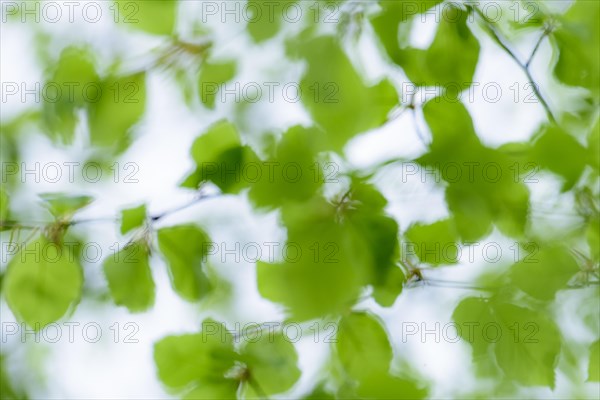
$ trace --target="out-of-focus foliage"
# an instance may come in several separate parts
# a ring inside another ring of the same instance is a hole
[[[141,205],[133,208],[127,209],[121,211],[121,229],[120,227],[121,234],[125,234],[134,229],[142,226],[147,217],[146,204]]]
[[[198,300],[204,296],[210,288],[210,284],[206,275],[202,270],[202,266],[205,262],[208,251],[209,238],[202,230],[193,225],[181,225],[158,230],[157,235],[159,249],[166,258],[172,285],[174,290],[182,297],[188,300]]]
[[[131,312],[138,312],[146,310],[153,305],[155,294],[155,286],[149,264],[149,252],[146,244],[141,242],[134,242],[127,245],[121,250],[109,256],[104,263],[104,270],[111,294],[116,304],[127,307]]]
[[[489,355],[491,346],[498,366],[487,366],[492,370],[493,377],[499,373],[495,369],[499,367],[508,379],[514,380],[525,386],[548,386],[553,388],[555,384],[555,368],[560,350],[561,344],[560,336],[555,323],[542,313],[510,303],[504,302],[497,298],[492,297],[491,299],[471,298],[464,299],[458,306],[453,315],[455,322],[463,326],[476,321],[483,326],[487,325],[501,328],[503,334],[499,335],[491,331],[476,329],[462,332],[463,338],[471,344],[473,353],[473,360],[478,368],[483,368],[480,364],[487,364],[491,362]]]
[[[331,337],[320,373],[311,383],[302,377],[300,349],[280,329],[267,334],[260,325],[258,340],[242,340],[226,330],[230,301],[211,309],[208,295],[219,291],[225,278],[208,272],[212,231],[200,219],[159,226],[166,214],[150,214],[150,200],[117,214],[114,231],[124,243],[102,259],[104,297],[134,313],[147,312],[155,303],[157,264],[164,261],[172,290],[185,301],[209,311],[198,332],[166,336],[153,345],[157,377],[169,392],[186,399],[281,398],[305,384],[304,399],[353,398],[420,399],[439,395],[435,383],[420,375],[416,363],[397,350],[382,314],[405,316],[397,300],[414,287],[427,292],[435,305],[436,274],[462,264],[459,249],[499,237],[513,241],[514,260],[486,264],[482,274],[455,287],[454,303],[443,300],[448,319],[461,327],[457,337],[471,353],[472,365],[463,365],[465,374],[472,373],[473,387],[442,397],[517,398],[545,395],[558,388],[574,398],[600,378],[597,308],[587,312],[599,299],[600,232],[600,127],[599,116],[600,2],[576,0],[561,7],[538,1],[501,2],[502,18],[491,19],[480,2],[408,1],[241,1],[250,19],[227,27],[226,41],[203,16],[187,15],[189,2],[171,0],[118,0],[109,6],[114,37],[132,39],[106,49],[57,36],[32,24],[45,85],[43,100],[1,122],[0,232],[3,244],[27,244],[13,253],[0,274],[2,295],[17,321],[38,330],[69,315],[87,294],[79,237],[75,247],[67,246],[67,238],[95,221],[75,218],[94,198],[73,192],[39,193],[40,203],[21,205],[32,185],[21,184],[19,162],[29,154],[31,139],[43,133],[57,149],[86,146],[81,158],[95,160],[105,171],[145,135],[147,106],[163,105],[162,88],[177,88],[199,126],[187,157],[194,167],[179,183],[156,180],[156,185],[178,185],[203,200],[205,187],[246,200],[257,216],[273,212],[285,236],[283,257],[256,260],[256,286],[259,296],[279,306],[286,323],[336,322]],[[487,51],[516,63],[546,118],[521,141],[493,145],[484,139],[467,103],[456,99],[455,87],[471,88]],[[226,46],[238,40],[249,53],[273,46],[283,61],[268,71],[281,76],[297,72],[298,102],[290,102],[307,118],[280,127],[262,126],[265,106],[276,118],[296,115],[264,103],[225,104],[234,84],[248,77],[256,66]],[[398,160],[427,170],[445,200],[444,215],[435,220],[412,219],[406,227],[399,224],[391,191],[402,191],[405,182],[381,182],[379,173],[395,167]],[[364,169],[352,164],[348,145],[358,137],[384,126],[400,137],[411,133],[394,122],[402,114],[410,115],[420,143],[413,156]],[[26,398],[10,380],[4,355],[0,359],[1,398]],[[539,218],[540,214],[560,217],[565,208],[573,222],[565,228]],[[414,44],[424,19],[432,29],[431,42]],[[585,334],[575,336],[563,318],[565,298],[570,317]],[[540,208],[540,199],[570,205],[559,210]],[[163,134],[182,141],[177,120]],[[26,221],[41,205],[47,222]],[[57,87],[87,88],[65,96],[52,92]],[[434,94],[410,96],[404,84]],[[576,101],[565,106],[558,95],[571,92]],[[548,65],[531,67],[543,51]],[[12,12],[7,24],[19,22],[24,14]],[[290,22],[290,12],[301,10],[300,19]],[[144,55],[133,48],[138,44],[148,46]]]
[[[296,382],[301,374],[297,366],[298,358],[293,345],[279,334],[261,336],[259,340],[246,343],[239,349],[234,348],[234,339],[222,324],[212,320],[204,320],[200,333],[166,337],[155,345],[154,354],[159,376],[164,383],[175,392],[182,392],[185,399],[196,399],[235,398],[239,390],[244,397],[252,398],[269,396],[286,391]]]
[[[388,335],[378,321],[372,316],[366,313],[352,313],[342,318],[339,325],[338,340],[336,344],[336,350],[341,364],[348,378],[354,381],[355,396],[363,398],[410,399],[419,399],[425,397],[425,391],[419,388],[416,383],[410,380],[400,378],[390,374],[389,368],[393,355],[392,348],[389,342]]]
[[[12,311],[23,321],[34,329],[38,330],[64,316],[70,308],[78,302],[81,295],[83,280],[81,267],[70,249],[52,241],[46,237],[41,236],[29,244],[13,257],[7,269],[6,275],[2,282],[4,295]]]

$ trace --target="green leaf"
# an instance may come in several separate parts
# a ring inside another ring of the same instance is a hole
[[[158,238],[158,244],[161,252],[166,257],[172,287],[182,298],[192,301],[201,299],[210,290],[211,286],[207,277],[202,270],[202,266],[205,262],[208,251],[207,245],[210,241],[206,233],[194,225],[182,225],[178,226],[160,229],[157,234]]]
[[[207,132],[196,139],[192,145],[191,154],[197,166],[195,171],[185,179],[181,186],[196,189],[202,182],[211,181],[226,193],[236,193],[249,185],[252,177],[247,178],[248,166],[255,164],[259,161],[255,153],[247,146],[241,146],[239,135],[234,125],[227,121],[221,120],[208,128]]]
[[[336,397],[331,393],[325,390],[324,384],[319,384],[307,395],[301,398],[304,400],[334,400]]]
[[[288,239],[284,245],[277,248],[277,256],[282,255],[285,261],[277,263],[257,262],[258,289],[263,297],[284,305],[293,319],[306,320],[331,314],[336,314],[349,309],[358,296],[360,286],[365,283],[367,273],[374,269],[364,242],[358,234],[336,222],[336,208],[318,196],[304,203],[290,204],[282,207],[282,220],[288,231]]]
[[[413,16],[424,12],[437,4],[441,3],[442,0],[432,0],[430,1],[424,0],[417,3],[415,2],[411,3],[403,1],[379,1],[381,11],[370,20],[376,33],[388,54],[392,58],[396,57],[400,47],[404,47],[409,37],[403,37],[404,40],[399,41],[399,24],[403,22],[403,29],[411,28],[413,20]]]
[[[589,222],[586,234],[587,238],[587,242],[590,250],[591,259],[597,262],[600,257],[600,221],[596,219],[596,220],[593,219]]]
[[[552,34],[559,51],[558,60],[554,68],[554,73],[559,80],[568,85],[584,87],[590,90],[593,96],[597,98],[600,92],[600,80],[598,72],[600,68],[600,25],[598,21],[598,15],[600,11],[600,3],[593,1],[577,0],[562,17],[559,17],[560,25]]]
[[[262,296],[284,305],[290,313],[292,318],[302,320],[337,314],[348,310],[356,299],[361,287],[372,285],[379,301],[390,306],[402,289],[402,276],[396,272],[399,251],[397,222],[383,213],[387,201],[373,186],[354,178],[350,190],[338,200],[327,202],[318,195],[304,202],[288,203],[282,207],[282,221],[288,232],[288,239],[278,252],[284,256],[284,262],[276,263],[257,262],[258,287]]]
[[[207,131],[195,140],[192,146],[191,151],[192,157],[197,164],[217,160],[222,153],[237,147],[241,146],[239,135],[234,125],[224,119],[209,127]]]
[[[86,106],[90,99],[87,90],[98,85],[100,80],[95,70],[92,56],[88,50],[72,47],[68,47],[62,51],[53,73],[46,85],[46,92],[43,97],[44,101],[43,108],[44,121],[54,138],[58,138],[62,142],[68,144],[72,143],[78,118],[76,113],[77,109]],[[89,90],[90,96],[93,90]]]
[[[422,110],[430,128],[433,139],[430,152],[422,156],[417,160],[421,165],[436,169],[444,181],[448,182],[446,189],[446,201],[454,219],[455,225],[462,241],[475,241],[489,233],[493,223],[507,236],[523,236],[526,224],[529,206],[529,195],[527,187],[514,177],[514,160],[504,152],[483,146],[476,135],[469,113],[461,103],[451,101],[444,97],[437,97],[427,102]]]
[[[133,208],[125,209],[121,211],[121,226],[120,228],[121,234],[125,234],[134,229],[142,226],[147,218],[146,204],[141,205]]]
[[[69,219],[79,210],[90,204],[93,200],[93,198],[89,196],[75,196],[64,193],[43,193],[38,195],[44,202],[51,214],[58,219]]]
[[[394,266],[387,271],[387,275],[382,283],[374,285],[373,290],[373,298],[381,307],[389,307],[393,305],[402,291],[404,283],[406,282],[406,276],[400,268]]]
[[[315,123],[325,131],[327,147],[336,151],[340,151],[349,139],[358,134],[377,127],[384,123],[387,119],[387,115],[398,102],[398,95],[392,84],[387,79],[373,86],[366,85],[361,76],[355,69],[335,38],[330,36],[323,36],[305,40],[303,36],[298,43],[288,43],[288,53],[293,56],[301,57],[307,61],[307,69],[300,83],[300,99],[312,116]],[[323,68],[323,58],[327,58],[327,68]]]
[[[153,305],[154,301],[155,286],[150,269],[148,249],[144,243],[134,242],[127,245],[120,251],[108,257],[104,262],[104,270],[108,283],[111,294],[115,304],[127,307],[132,312],[136,312],[145,311]]]
[[[368,375],[374,372],[379,373],[387,373],[390,367],[393,355],[391,346],[389,342],[387,334],[380,322],[376,320],[373,316],[365,312],[354,312],[344,317],[340,322],[337,336],[336,349],[340,360],[346,372],[352,377],[359,380],[363,377]]]
[[[256,182],[250,187],[249,198],[254,204],[260,207],[276,207],[290,201],[305,201],[311,198],[322,185],[324,180],[320,166],[316,162],[317,145],[316,141],[319,131],[315,129],[307,129],[300,126],[294,126],[285,133],[278,144],[273,156],[264,162],[257,163],[257,172],[251,174],[257,176]]]
[[[178,0],[160,0],[156,1],[134,0],[117,0],[119,15],[118,21],[128,28],[138,29],[151,34],[162,35],[170,35],[174,30],[177,12]]]
[[[232,79],[236,75],[237,65],[235,61],[226,61],[228,62],[216,63],[205,62],[201,69],[199,79],[199,93],[201,102],[210,109],[214,109],[216,97],[221,86]]]
[[[269,333],[268,335],[262,334],[259,340],[247,343],[242,350],[242,355],[241,360],[248,368],[250,379],[249,383],[246,387],[246,397],[251,398],[280,393],[287,391],[297,382],[301,375],[298,365],[298,357],[295,349],[290,340],[281,333],[273,334]],[[255,389],[260,387],[259,392]]]
[[[500,301],[494,298],[490,299],[466,298],[459,304],[453,314],[453,318],[460,328],[459,332],[463,339],[467,340],[473,348],[473,359],[477,362],[489,362],[489,347],[493,346],[497,364],[507,378],[526,386],[537,386],[542,385],[554,388],[554,373],[561,345],[561,339],[557,328],[554,323],[543,314],[536,311]]]
[[[474,361],[487,360],[487,351],[491,343],[485,331],[481,327],[486,326],[490,326],[496,323],[487,299],[470,297],[460,302],[454,311],[452,317],[455,322],[460,328],[458,331],[462,338],[468,342],[472,348]],[[477,327],[478,329],[472,328]]]
[[[553,322],[544,315],[538,312],[506,303],[494,304],[494,310],[498,321],[502,327],[503,333],[495,347],[495,351],[497,362],[508,378],[512,379],[526,386],[532,386],[543,385],[554,389],[555,381],[554,370],[556,366],[561,346],[561,340],[557,329]],[[512,326],[513,332],[509,331]]]
[[[227,399],[236,399],[239,386],[239,382],[232,379],[222,380],[224,379],[217,379],[213,380],[207,380],[201,382],[184,396],[182,397],[186,400],[204,400]]]
[[[247,8],[252,14],[247,18],[248,22],[247,30],[250,36],[255,43],[261,43],[275,36],[280,29],[282,18],[288,9],[289,5],[297,2],[297,0],[285,0],[275,3],[263,0],[248,0]]]
[[[0,221],[4,221],[8,219],[9,213],[9,198],[5,190],[1,189],[0,190]]]
[[[300,371],[297,366],[297,355],[293,345],[280,333],[263,335],[257,340],[246,344],[239,354],[234,351],[233,338],[223,324],[208,319],[203,322],[201,333],[166,337],[155,344],[154,357],[160,380],[170,388],[178,392],[185,391],[184,399],[222,399],[235,398],[240,383],[245,382],[246,398],[275,394],[288,390],[299,379]]]
[[[467,26],[469,11],[462,10],[454,6],[444,7],[444,14],[439,24],[435,38],[429,48],[425,50],[412,48],[397,48],[390,55],[392,60],[401,66],[410,80],[418,86],[443,86],[461,84],[472,82],[478,60],[480,46],[478,41]]]
[[[592,166],[596,171],[600,171],[600,118],[598,118],[594,126],[590,131],[588,138],[588,145],[587,149],[588,153],[588,164]]]
[[[512,266],[510,272],[510,276],[513,283],[522,290],[528,294],[538,299],[548,301],[554,299],[556,292],[567,287],[568,282],[579,270],[579,266],[567,249],[561,246],[544,248],[530,257],[520,261]]]
[[[41,235],[37,240],[31,242],[11,259],[8,265],[6,274],[3,280],[3,291],[9,306],[17,318],[37,330],[61,318],[72,307],[79,301],[82,291],[83,279],[81,267],[70,249],[60,244],[53,243]]]
[[[6,359],[5,355],[0,353],[0,398],[4,400],[28,400],[28,396],[16,389],[10,379],[10,376],[7,370],[6,363]]]
[[[226,394],[231,397],[211,397],[215,398],[234,398],[238,383],[224,376],[234,365],[236,354],[233,349],[233,338],[221,323],[209,319],[202,322],[202,332],[197,334],[188,334],[176,336],[169,336],[158,341],[154,347],[154,358],[160,380],[168,387],[180,391],[187,389],[192,389],[186,398],[195,399],[208,399],[212,396]]]
[[[366,270],[367,282],[373,286],[375,300],[382,306],[391,306],[402,290],[402,286],[405,279],[404,275],[397,265],[399,254],[398,234],[399,230],[398,223],[384,212],[388,200],[373,186],[357,178],[353,178],[351,188],[349,200],[349,208],[346,212],[348,229],[352,229],[364,242],[367,247],[366,251],[372,260],[368,265],[372,266],[372,270]]]
[[[357,392],[360,397],[373,398],[402,399],[417,399],[425,397],[425,392],[417,387],[414,382],[398,378],[389,374],[389,370],[393,355],[392,349],[386,332],[380,322],[373,316],[365,312],[354,312],[342,318],[339,325],[336,346],[337,355],[347,375],[358,382]]]
[[[121,152],[127,148],[131,141],[130,133],[132,128],[140,119],[145,112],[146,93],[145,73],[137,73],[132,75],[119,77],[110,77],[103,80],[99,85],[98,95],[88,105],[88,113],[90,134],[92,145],[110,148],[117,153]]]
[[[534,143],[531,156],[541,167],[549,170],[561,176],[565,179],[563,186],[563,190],[570,189],[577,181],[585,168],[587,159],[586,149],[574,138],[557,127],[551,126],[546,128]]]
[[[458,262],[459,238],[454,223],[452,219],[444,219],[431,224],[415,224],[409,227],[405,234],[406,238],[414,245],[416,254],[422,262],[434,265],[449,264],[454,264]]]
[[[588,377],[587,382],[600,382],[600,340],[596,340],[590,347],[589,351],[590,355],[589,354],[588,373]]]

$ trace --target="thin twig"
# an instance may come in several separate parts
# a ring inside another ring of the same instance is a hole
[[[202,194],[196,197],[192,201],[172,209],[168,210],[156,215],[149,217],[150,221],[155,222],[177,212],[188,208],[204,200],[218,196],[220,194],[204,195]],[[21,229],[36,230],[56,223],[56,221],[41,222],[27,222],[27,223],[16,221],[0,221],[0,227],[17,228]],[[71,226],[99,222],[118,222],[120,218],[114,217],[98,217],[96,218],[82,219],[65,222],[65,226]]]
[[[547,36],[548,32],[549,31],[545,30],[536,43],[529,58],[525,64],[525,67],[528,68],[537,52],[544,38]]]
[[[533,58],[542,40],[546,35],[546,30],[539,40],[527,63],[523,63],[517,56],[514,51],[510,49],[492,23],[490,23],[480,10],[476,7],[472,7],[475,11],[485,23],[488,32],[509,56],[515,61],[525,74],[535,94],[546,113],[549,120],[555,124],[556,120],[547,102],[541,93],[538,86],[531,73],[529,68],[529,64]]]
[[[208,195],[201,194],[190,202],[182,205],[173,209],[169,210],[157,215],[150,217],[151,222],[155,222],[165,217],[177,212],[188,208],[204,200],[216,197],[220,194],[216,194]]]
[[[46,225],[51,224],[51,222],[46,223],[42,222],[34,222],[24,223],[17,221],[0,221],[0,228],[14,228],[31,230],[38,229]]]

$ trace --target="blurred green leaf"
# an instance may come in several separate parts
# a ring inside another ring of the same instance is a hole
[[[42,235],[19,250],[9,262],[6,274],[3,280],[3,292],[10,308],[17,318],[36,330],[60,319],[72,307],[79,301],[82,292],[83,278],[81,267],[71,249],[59,243],[53,243]]]
[[[394,62],[401,66],[410,80],[418,86],[434,86],[461,85],[472,82],[479,55],[480,44],[468,27],[469,11],[462,10],[454,6],[444,7],[444,14],[439,23],[436,35],[430,47],[425,50],[407,47],[394,49],[390,56]]]
[[[376,34],[390,57],[395,58],[401,47],[405,47],[407,38],[403,37],[399,42],[400,34],[399,24],[403,23],[403,29],[412,28],[413,17],[422,13],[434,6],[442,2],[442,0],[433,0],[429,1],[425,0],[418,2],[396,1],[390,1],[384,0],[378,2],[382,10],[372,18],[371,21]]]
[[[77,110],[86,106],[94,92],[91,88],[96,89],[99,85],[100,79],[96,72],[92,55],[88,50],[74,47],[68,47],[63,50],[51,76],[44,86],[46,91],[42,93],[44,101],[43,105],[44,109],[43,115],[47,126],[54,138],[59,138],[61,142],[68,144],[72,143],[78,121]]]
[[[144,113],[146,101],[146,92],[145,73],[137,73],[130,76],[112,77],[102,80],[98,87],[97,95],[89,99],[88,105],[89,109],[88,116],[91,141],[93,145],[110,148],[119,153],[126,149],[131,142],[131,129],[140,119]]]
[[[373,299],[382,307],[389,307],[393,305],[402,291],[404,283],[406,282],[406,277],[402,270],[398,267],[391,267],[387,273],[387,275],[382,283],[373,285]]]
[[[6,365],[6,359],[5,355],[0,353],[0,397],[4,400],[26,400],[28,399],[27,395],[23,393],[16,389],[10,380],[10,377]]]
[[[571,278],[579,271],[579,267],[576,261],[565,247],[558,246],[543,248],[538,252],[532,253],[531,257],[527,257],[512,266],[510,272],[510,276],[513,283],[522,290],[528,294],[538,299],[547,301],[553,300],[558,290],[565,289]]]
[[[436,169],[444,181],[448,182],[446,189],[446,201],[454,219],[455,225],[463,241],[475,241],[491,232],[492,222],[505,234],[511,236],[522,236],[526,226],[529,207],[529,193],[527,187],[519,180],[514,177],[514,160],[504,152],[483,146],[475,132],[471,118],[467,110],[461,103],[453,102],[444,97],[437,97],[427,102],[423,109],[425,119],[430,128],[433,140],[430,147],[430,152],[416,160],[422,165]]]
[[[559,27],[551,34],[559,50],[558,60],[554,68],[554,73],[559,80],[568,85],[588,88],[596,99],[600,93],[600,37],[600,24],[598,20],[600,9],[600,3],[595,1],[576,0],[564,15],[558,17]]]
[[[298,0],[285,0],[278,2],[269,2],[269,0],[248,0],[247,6],[247,10],[253,13],[247,18],[248,22],[247,30],[250,36],[255,43],[261,43],[275,36],[281,28],[281,20],[290,4],[294,4]]]
[[[280,333],[274,334],[269,333],[268,335],[263,333],[258,341],[251,341],[243,347],[242,352],[241,361],[247,366],[251,380],[246,387],[246,398],[260,397],[284,392],[290,389],[300,377],[300,371],[298,367],[298,356],[294,347],[289,338]],[[253,387],[253,382],[255,382],[256,387]]]
[[[506,376],[526,386],[537,386],[542,385],[555,388],[555,370],[561,346],[561,338],[555,323],[542,314],[536,311],[506,303],[494,304],[494,312],[498,321],[502,325],[503,333],[495,347],[496,359]],[[504,332],[511,332],[511,334],[504,334]]]
[[[354,177],[351,186],[350,195],[346,212],[348,229],[353,229],[362,240],[367,247],[367,253],[373,261],[368,264],[372,266],[371,270],[366,270],[367,282],[373,286],[374,292],[374,299],[382,306],[391,306],[402,290],[402,286],[405,279],[404,274],[396,265],[399,257],[399,249],[398,236],[399,230],[398,223],[384,212],[388,201],[374,186]]]
[[[358,382],[357,394],[361,397],[368,398],[405,399],[419,399],[425,397],[425,391],[418,388],[414,382],[390,375],[389,370],[393,355],[392,349],[386,332],[379,321],[369,314],[364,312],[354,312],[342,318],[339,325],[336,346],[337,355],[347,375]]]
[[[470,343],[473,349],[473,357],[474,361],[489,359],[488,347],[493,346],[496,359],[498,365],[508,379],[518,382],[525,386],[548,386],[554,389],[555,381],[555,369],[561,345],[561,337],[555,324],[542,313],[526,308],[521,307],[495,299],[465,298],[456,308],[453,315],[453,319],[460,327],[459,333],[463,339]]]
[[[144,311],[153,306],[155,294],[155,287],[149,263],[149,254],[145,243],[133,242],[128,244],[121,250],[113,254],[106,258],[103,265],[105,274],[113,300],[118,305],[127,307],[130,312],[139,312]]]
[[[372,285],[380,304],[390,306],[401,292],[403,276],[398,273],[396,264],[399,257],[398,226],[395,220],[384,214],[386,200],[374,187],[359,180],[354,180],[347,194],[330,203],[317,196],[301,203],[288,203],[282,207],[282,221],[288,232],[288,238],[281,251],[285,261],[278,263],[257,262],[257,268],[259,292],[266,298],[283,304],[289,312],[292,319],[306,320],[347,311],[356,300],[361,286]]]
[[[600,381],[600,340],[596,340],[590,347],[589,352],[588,377],[587,382],[596,382]]]
[[[0,221],[4,221],[8,219],[9,213],[9,198],[7,194],[4,189],[0,189]]]
[[[170,35],[174,30],[176,21],[178,0],[116,0],[119,12],[117,21],[126,27],[141,30],[151,34],[162,35]]]
[[[184,399],[222,399],[236,398],[236,393],[241,383],[245,383],[245,398],[263,397],[288,390],[300,378],[300,371],[297,366],[298,357],[294,347],[281,333],[261,333],[260,339],[250,341],[237,352],[233,349],[233,338],[223,324],[208,319],[203,322],[201,333],[165,337],[155,344],[154,357],[159,377],[164,384],[179,392],[185,390]]]
[[[410,226],[405,234],[406,238],[416,247],[414,249],[421,262],[428,263],[433,265],[450,264],[454,264],[458,262],[459,249],[460,243],[458,235],[452,219],[444,219],[431,224],[415,224]]]
[[[185,179],[181,186],[188,188],[198,188],[202,182],[211,181],[226,193],[237,193],[250,184],[250,179],[247,178],[248,166],[258,163],[259,159],[250,147],[241,145],[239,135],[234,125],[227,121],[221,120],[209,127],[207,131],[195,140],[192,146],[191,154],[197,166],[195,171]]]
[[[160,229],[157,233],[159,249],[166,258],[172,286],[177,293],[184,299],[192,301],[198,300],[205,296],[211,287],[207,277],[201,268],[206,261],[205,258],[208,252],[210,240],[207,234],[196,226],[191,225],[182,225]]]
[[[75,196],[64,193],[43,193],[38,195],[45,203],[45,205],[53,216],[58,219],[69,219],[79,210],[90,204],[93,200],[93,198],[89,196]]]
[[[121,234],[125,234],[134,229],[142,226],[147,218],[146,204],[141,205],[133,208],[125,209],[121,211],[121,225],[120,230]]]
[[[335,37],[325,36],[308,39],[303,36],[296,42],[289,42],[287,48],[290,55],[304,59],[308,66],[300,83],[298,95],[318,126],[326,132],[325,142],[331,150],[340,151],[349,139],[358,134],[377,127],[385,122],[390,111],[399,101],[397,91],[387,79],[373,86],[365,84],[361,75],[357,72]],[[323,59],[327,59],[327,68],[323,68]]]
[[[218,63],[205,62],[202,66],[199,77],[199,93],[201,102],[210,109],[214,109],[217,96],[221,86],[232,79],[236,75],[237,69],[237,63],[234,61],[229,61]]]
[[[233,338],[223,325],[209,319],[202,322],[202,333],[166,337],[157,342],[154,347],[154,358],[160,380],[167,386],[178,391],[189,389],[189,395],[185,398],[209,399],[216,395],[226,395],[230,397],[216,397],[220,398],[235,398],[238,382],[224,376],[233,367],[236,355],[233,348]]]
[[[305,320],[342,312],[349,309],[358,296],[360,287],[365,279],[366,271],[372,271],[371,261],[364,243],[359,235],[336,222],[336,208],[318,196],[301,204],[288,204],[282,208],[282,220],[288,231],[288,240],[276,254],[283,255],[283,262],[271,263],[258,261],[257,268],[258,289],[262,296],[273,301],[283,304],[289,312],[292,319]]]
[[[319,132],[315,129],[309,129],[298,126],[294,126],[285,133],[279,142],[273,156],[263,162],[257,163],[257,172],[251,174],[257,176],[256,182],[252,184],[249,194],[250,200],[259,207],[276,207],[290,201],[305,201],[312,197],[325,181],[320,166],[316,161],[317,146],[316,141]]]
[[[557,127],[552,126],[546,128],[536,140],[533,145],[531,157],[543,168],[547,169],[561,176],[565,179],[563,186],[563,191],[571,188],[576,182],[583,171],[587,161],[586,150],[577,140]]]

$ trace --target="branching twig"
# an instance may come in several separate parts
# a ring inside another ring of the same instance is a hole
[[[200,201],[218,196],[220,194],[204,195],[202,194],[193,199],[192,201],[177,207],[149,217],[151,222],[155,222],[177,212],[188,208],[200,202]],[[34,230],[40,229],[56,223],[56,221],[40,222],[28,222],[12,221],[0,221],[0,227]],[[72,226],[90,223],[101,222],[118,222],[120,218],[114,217],[99,217],[97,218],[92,218],[68,221],[63,224],[66,226]]]
[[[556,119],[553,114],[547,102],[541,93],[530,71],[529,66],[543,39],[548,34],[548,29],[546,29],[533,50],[527,62],[523,63],[517,56],[513,50],[507,45],[501,35],[496,29],[493,24],[488,21],[481,11],[476,7],[472,7],[484,22],[488,32],[500,46],[518,65],[522,69],[533,89],[534,93],[540,102],[546,113],[548,118],[552,123],[556,123]]]

